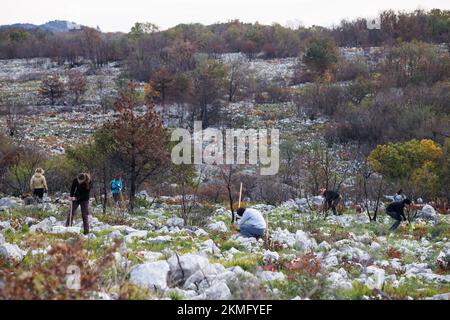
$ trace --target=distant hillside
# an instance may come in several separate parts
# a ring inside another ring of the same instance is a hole
[[[34,30],[38,29],[46,31],[58,33],[59,32],[65,32],[76,29],[81,29],[82,26],[76,23],[62,20],[54,20],[41,25],[38,25],[26,23],[20,23],[0,26],[0,29],[13,29],[15,28],[29,30]]]

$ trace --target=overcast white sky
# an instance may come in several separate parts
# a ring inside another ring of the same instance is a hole
[[[259,22],[265,24],[277,22],[285,26],[289,21],[300,22],[305,26],[316,25],[329,26],[339,23],[343,18],[370,17],[375,16],[384,9],[406,10],[439,8],[440,9],[450,9],[450,0],[375,0],[371,1],[361,0],[213,0],[56,0],[2,0],[0,12],[0,25],[22,22],[41,24],[51,20],[67,20],[94,27],[98,26],[104,31],[122,31],[127,32],[135,22],[152,22],[165,29],[181,23],[199,22],[206,24],[217,22],[225,22],[235,18],[245,22]]]

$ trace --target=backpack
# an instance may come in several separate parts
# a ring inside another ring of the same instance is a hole
[[[116,191],[120,189],[120,187],[119,183],[115,180],[114,179],[111,183],[111,189],[112,191]]]

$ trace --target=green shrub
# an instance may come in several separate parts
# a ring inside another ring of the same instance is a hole
[[[411,296],[414,299],[421,299],[435,295],[448,292],[449,290],[448,284],[443,284],[429,283],[425,282],[420,279],[416,278],[405,278],[405,280],[402,284],[397,287],[393,287],[391,283],[387,283],[384,288],[385,293],[393,299],[406,299]]]
[[[359,282],[355,281],[352,284],[352,289],[346,290],[344,289],[338,290],[337,294],[337,298],[340,299],[361,300],[364,296],[368,296],[369,297],[374,295],[374,290],[369,288],[365,285]]]
[[[447,223],[440,223],[435,225],[429,230],[429,234],[432,239],[443,238],[445,237],[448,238],[450,237],[450,225]]]
[[[227,251],[232,248],[234,248],[238,250],[242,247],[238,242],[231,240],[227,240],[229,241],[226,241],[222,244],[221,249],[223,251]]]
[[[146,209],[149,209],[151,205],[150,204],[145,198],[141,197],[136,197],[134,203],[135,208],[140,208],[142,207]]]
[[[256,272],[258,265],[257,257],[252,256],[250,257],[243,256],[241,257],[236,257],[232,259],[234,260],[227,261],[223,263],[224,267],[227,268],[235,266],[239,266],[244,270],[250,272]]]
[[[321,275],[311,276],[304,274],[296,273],[288,274],[288,280],[281,282],[277,281],[270,284],[275,288],[279,289],[282,293],[279,299],[292,299],[298,296],[303,299],[307,298],[316,300],[321,299],[329,299],[331,293],[327,285],[328,284],[325,276]]]

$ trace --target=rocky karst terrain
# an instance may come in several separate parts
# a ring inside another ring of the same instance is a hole
[[[123,295],[122,288],[130,286],[136,289],[130,298],[147,299],[226,299],[245,298],[294,299],[448,299],[450,290],[449,262],[450,258],[449,218],[427,207],[410,226],[404,224],[394,234],[386,231],[391,222],[383,213],[376,222],[369,222],[367,215],[350,212],[338,217],[327,217],[309,210],[304,199],[293,200],[276,207],[259,204],[253,205],[265,214],[270,226],[270,241],[240,237],[230,224],[231,213],[223,207],[211,207],[211,215],[202,226],[189,226],[176,215],[178,206],[164,198],[147,209],[142,206],[135,215],[101,214],[101,208],[94,208],[91,218],[91,235],[81,235],[81,222],[79,218],[73,227],[66,228],[63,223],[68,205],[61,200],[57,205],[52,198],[42,205],[25,205],[21,199],[3,197],[0,201],[0,257],[1,261],[0,288],[8,288],[31,272],[33,278],[45,283],[49,279],[39,278],[39,266],[43,267],[53,259],[54,250],[63,244],[69,247],[80,241],[83,260],[78,262],[82,271],[101,265],[102,258],[112,248],[112,263],[101,270],[100,286],[84,294],[90,299],[116,299]],[[29,290],[39,297],[39,283],[34,281]],[[64,288],[55,288],[54,295],[60,290],[68,291]],[[42,292],[40,298],[45,298],[47,293]],[[317,197],[314,202],[320,203],[321,199]]]

